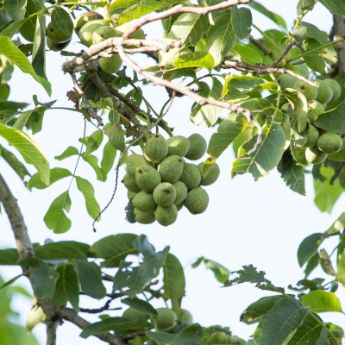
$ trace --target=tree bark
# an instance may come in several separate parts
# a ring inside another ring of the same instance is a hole
[[[334,26],[333,24],[333,31],[334,39],[345,39],[345,21],[343,16],[335,15],[333,17]],[[337,70],[337,74],[344,74],[345,72],[345,42],[340,44],[335,47],[337,52],[338,58]]]

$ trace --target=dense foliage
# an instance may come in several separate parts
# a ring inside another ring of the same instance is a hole
[[[281,15],[270,11],[260,1],[238,0],[126,0],[84,1],[2,0],[0,7],[0,160],[12,168],[28,189],[46,189],[59,180],[70,179],[84,196],[86,209],[95,225],[116,195],[118,183],[123,182],[128,190],[127,210],[120,210],[137,229],[155,221],[166,227],[176,220],[179,208],[186,207],[196,218],[213,201],[203,187],[216,182],[220,171],[216,161],[226,150],[233,149],[232,176],[249,173],[257,180],[277,168],[284,183],[296,193],[305,194],[305,175],[313,175],[316,196],[315,202],[320,211],[330,211],[345,187],[345,6],[342,0],[319,0],[333,16],[335,24],[329,34],[303,19],[318,0],[299,0],[293,27],[289,28]],[[0,265],[19,265],[31,284],[35,298],[27,326],[29,330],[41,321],[47,323],[47,345],[56,344],[55,333],[60,320],[70,321],[82,329],[81,337],[95,336],[109,344],[154,345],[213,345],[217,344],[240,345],[342,345],[344,329],[320,317],[323,312],[342,312],[342,306],[336,294],[339,285],[345,285],[345,212],[324,232],[311,234],[299,245],[298,261],[305,278],[286,287],[277,286],[252,264],[232,272],[215,261],[201,257],[192,266],[206,265],[223,287],[249,283],[271,294],[251,303],[241,315],[241,322],[258,325],[251,339],[242,339],[231,333],[231,325],[205,327],[193,322],[190,312],[180,307],[185,291],[185,274],[180,261],[167,247],[157,252],[146,236],[120,232],[103,238],[92,244],[65,240],[32,245],[13,191],[8,187],[5,176],[0,175],[0,205],[9,219],[18,247],[0,250]],[[55,157],[57,163],[72,157],[78,158],[74,171],[58,166],[53,167],[32,137],[40,131],[47,111],[55,108],[56,99],[43,103],[33,94],[31,105],[11,97],[11,77],[15,67],[28,74],[50,95],[55,81],[48,80],[45,71],[47,49],[66,58],[61,70],[72,78],[66,109],[79,113],[84,120],[84,132],[79,149],[66,141],[66,149]],[[193,101],[190,118],[196,124],[205,123],[212,133],[209,143],[196,131],[187,138],[171,128],[165,117],[177,97],[187,97]],[[69,212],[73,199],[69,187],[53,197],[44,217],[45,226],[56,233],[65,233],[72,227]],[[106,183],[110,172],[115,171],[116,181],[112,199],[103,210],[96,198],[92,181],[76,172],[81,159],[93,170],[98,181]],[[161,109],[157,111],[152,105],[146,91],[153,84],[167,90]],[[17,337],[20,344],[23,330],[6,318],[0,319],[0,340],[5,334]],[[84,309],[78,304],[81,294],[105,303],[100,309]],[[259,12],[274,24],[274,29],[262,30],[253,22],[252,12]],[[162,36],[157,41],[150,38],[150,23],[161,26]],[[15,278],[0,287],[0,293],[11,295]],[[335,250],[328,253],[324,247],[330,238],[338,240]],[[91,324],[81,316],[87,313],[98,314],[100,320]],[[0,299],[8,313],[12,313],[7,297]],[[313,276],[316,268],[323,269],[324,276]],[[28,335],[23,344],[35,344],[35,340]],[[122,164],[127,172],[119,177]],[[95,129],[87,136],[86,127]],[[113,305],[121,306],[121,311],[114,310]]]

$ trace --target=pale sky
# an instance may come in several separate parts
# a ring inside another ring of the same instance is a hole
[[[33,241],[41,242],[48,237],[56,241],[70,239],[92,243],[102,237],[121,232],[145,233],[158,250],[169,244],[172,253],[178,256],[186,269],[187,293],[182,306],[192,311],[195,321],[204,325],[219,324],[230,327],[235,334],[247,338],[255,328],[239,322],[239,316],[246,306],[267,294],[248,285],[222,289],[210,273],[202,268],[191,270],[189,264],[201,255],[221,263],[231,270],[238,270],[242,265],[251,264],[266,272],[268,278],[278,285],[285,286],[302,278],[302,271],[297,265],[296,250],[303,238],[312,233],[324,231],[343,210],[344,197],[340,199],[331,214],[321,214],[313,204],[312,180],[307,179],[307,196],[303,197],[289,190],[276,172],[255,183],[249,175],[230,179],[230,169],[233,156],[229,149],[219,160],[221,175],[218,182],[207,188],[210,198],[210,205],[203,215],[193,216],[185,210],[180,212],[176,223],[166,229],[157,224],[146,226],[129,224],[125,220],[126,193],[123,187],[119,189],[115,201],[97,226],[98,230],[96,234],[92,232],[92,221],[80,205],[84,203],[74,186],[72,190],[72,208],[70,215],[73,221],[73,227],[67,234],[55,235],[45,227],[42,219],[51,201],[68,187],[68,179],[59,182],[45,191],[28,192],[14,174],[0,160],[0,169],[19,200]],[[43,132],[36,136],[36,140],[44,149],[51,161],[52,166],[61,165],[52,158],[63,151],[66,146],[74,143],[78,148],[78,139],[82,133],[82,117],[77,113],[58,111],[46,112]],[[196,131],[209,138],[213,131],[202,126],[197,128],[189,122],[190,101],[185,98],[178,100],[167,118],[176,129],[176,134],[188,135]],[[69,78],[63,75],[59,66],[64,59],[57,58],[56,54],[48,54],[48,76],[53,85],[53,99],[59,99],[59,105],[66,104],[65,92],[72,87]],[[38,93],[40,101],[45,99],[44,93],[30,78],[17,73],[12,83],[12,100],[30,100],[33,93]],[[79,329],[67,323],[58,330],[58,345],[66,344],[66,339],[76,345],[94,345],[103,343],[94,338],[78,339]],[[297,1],[262,0],[261,3],[283,15],[291,25]],[[320,4],[306,19],[324,29],[329,28],[331,17],[324,10]],[[96,194],[102,205],[106,204],[113,188],[113,174],[106,184],[95,182]],[[14,246],[13,236],[4,217],[0,217],[1,236],[0,247]],[[15,302],[24,319],[31,304],[21,299]],[[164,92],[157,87],[152,87],[146,96],[157,101]],[[344,324],[344,316],[324,314],[324,319]],[[253,21],[260,27],[264,28],[271,24],[256,14]],[[94,181],[93,171],[81,164],[79,174],[89,176]],[[16,273],[12,268],[1,268],[1,272],[8,279]],[[42,340],[45,336],[45,329],[42,324],[34,331]],[[66,162],[68,167],[73,168],[75,161],[74,157]],[[82,307],[90,307],[89,301],[82,301]]]

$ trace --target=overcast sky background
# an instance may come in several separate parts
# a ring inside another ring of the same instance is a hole
[[[297,282],[303,275],[297,264],[296,250],[303,238],[312,233],[324,231],[343,210],[344,197],[339,201],[331,214],[321,214],[313,204],[313,191],[311,178],[307,180],[307,196],[303,197],[290,191],[275,172],[255,183],[249,175],[230,179],[230,170],[233,154],[228,150],[219,160],[221,175],[217,183],[207,188],[210,198],[210,205],[203,215],[193,216],[185,210],[180,212],[176,223],[166,229],[157,224],[146,226],[129,224],[125,220],[126,191],[121,186],[115,200],[98,225],[98,233],[92,233],[92,221],[85,211],[84,202],[75,187],[72,188],[72,209],[69,215],[73,221],[73,228],[67,234],[57,235],[46,229],[42,219],[51,201],[59,194],[66,190],[70,181],[66,178],[45,191],[28,192],[14,174],[0,160],[0,170],[7,179],[22,208],[33,242],[42,242],[46,237],[56,241],[70,239],[91,243],[108,235],[123,232],[146,234],[159,251],[169,244],[172,253],[178,256],[186,269],[187,292],[182,305],[191,311],[196,321],[204,325],[219,324],[231,327],[234,333],[246,338],[251,334],[255,326],[248,326],[239,322],[239,316],[246,306],[267,294],[248,285],[222,289],[209,271],[202,268],[191,269],[190,264],[201,255],[219,262],[234,271],[246,264],[252,264],[267,273],[267,277],[275,284],[283,286]],[[78,139],[82,134],[83,121],[79,113],[60,111],[48,111],[45,116],[43,132],[37,135],[36,139],[49,157],[52,166],[61,166],[52,158],[63,151],[66,146],[74,144],[78,147]],[[201,126],[197,128],[189,122],[190,101],[183,97],[175,103],[167,119],[176,129],[176,134],[189,135],[196,131],[209,138],[213,131]],[[47,72],[53,86],[53,99],[57,99],[60,106],[67,105],[65,93],[72,87],[69,78],[62,74],[60,67],[63,60],[55,54],[48,54]],[[25,75],[16,72],[12,82],[12,100],[30,101],[35,92],[41,101],[47,99],[42,90]],[[94,345],[103,343],[92,337],[86,340],[77,337],[80,331],[73,325],[67,323],[58,329],[58,345],[65,344],[67,339],[75,345]],[[297,0],[286,1],[262,0],[262,4],[282,15],[291,26],[294,17]],[[320,4],[305,19],[323,29],[330,28],[331,17]],[[106,184],[95,182],[96,195],[103,206],[109,200],[113,186],[113,174]],[[1,236],[0,247],[14,246],[13,237],[6,218],[0,217]],[[165,97],[164,91],[157,87],[151,87],[147,96],[159,106],[159,101]],[[24,320],[30,306],[29,301],[20,298],[14,301]],[[93,173],[89,167],[82,163],[76,172],[95,181]],[[272,24],[256,13],[253,20],[257,26],[268,29]],[[333,315],[324,313],[324,319],[344,324],[344,315]],[[8,279],[18,272],[11,268],[1,268],[1,273]],[[45,337],[45,329],[42,324],[34,331],[42,341]],[[66,166],[73,169],[75,157],[66,161]],[[89,301],[82,301],[82,307],[92,307]],[[343,290],[340,295],[344,305]],[[23,278],[20,282],[27,286]],[[95,129],[89,125],[90,132]]]

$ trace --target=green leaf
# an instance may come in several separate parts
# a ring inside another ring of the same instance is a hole
[[[211,70],[214,66],[215,65],[214,60],[212,55],[207,52],[199,51],[200,52],[190,53],[186,53],[179,56],[177,60],[175,60],[174,65],[177,68],[184,68],[188,67],[201,68],[205,68]]]
[[[96,218],[99,214],[100,210],[100,207],[95,197],[94,193],[94,189],[91,183],[87,180],[79,176],[75,176],[76,180],[77,186],[81,193],[83,194],[86,206],[87,211],[91,218],[96,219]]]
[[[236,280],[237,284],[244,283],[248,283],[246,282],[259,284],[264,283],[270,283],[270,281],[266,278],[265,277],[265,272],[261,271],[259,271],[252,265],[244,265],[242,269],[236,272],[239,276]]]
[[[204,257],[199,257],[192,265],[193,269],[194,268],[198,267],[202,262],[208,270],[209,268],[213,273],[218,282],[225,284],[229,279],[230,277],[230,272],[227,268],[220,264],[212,260],[208,259]]]
[[[178,312],[180,309],[182,299],[185,294],[185,277],[183,268],[180,262],[177,257],[169,253],[166,258],[165,262],[163,266],[163,280],[164,298],[170,299],[172,303],[172,307],[175,312]]]
[[[107,291],[104,285],[103,286],[101,271],[99,267],[96,263],[91,263],[87,261],[81,260],[76,260],[76,266],[81,287],[81,289],[85,294],[94,298],[99,299],[105,297]]]
[[[331,212],[336,202],[339,198],[342,193],[343,193],[343,189],[340,184],[339,179],[333,182],[332,179],[335,173],[332,167],[326,167],[322,166],[320,170],[322,176],[326,178],[323,182],[318,179],[314,179],[314,184],[315,196],[314,200],[315,204],[319,209],[320,211],[325,212]]]
[[[44,221],[48,228],[52,230],[56,233],[62,233],[67,231],[71,228],[71,223],[70,219],[66,216],[66,212],[70,211],[71,204],[71,200],[68,191],[61,194],[53,201],[44,217]]]
[[[114,164],[115,159],[117,151],[116,150],[113,145],[109,142],[107,142],[104,146],[103,150],[103,154],[102,159],[100,164],[103,174],[104,178],[106,179]]]
[[[154,309],[152,305],[146,301],[136,298],[124,298],[126,299],[122,299],[121,302],[131,307],[141,311],[147,314],[156,315],[157,315],[157,313],[156,309]]]
[[[43,183],[38,173],[34,174],[28,182],[28,186],[27,184],[28,189],[32,190],[33,188],[40,189],[44,189],[50,186],[54,183],[64,178],[68,177],[72,175],[71,171],[68,170],[64,168],[56,167],[57,168],[52,168],[50,171],[50,179],[49,184],[47,184]]]
[[[293,191],[298,193],[302,195],[306,195],[305,186],[305,176],[303,166],[297,164],[291,155],[287,150],[283,155],[282,159],[278,166],[278,170],[280,173],[282,178],[285,182],[287,186],[291,188]]]
[[[35,256],[40,259],[45,260],[56,260],[73,259],[84,258],[89,255],[89,245],[81,242],[73,241],[61,241],[57,242],[50,242],[40,246],[35,246]]]
[[[251,11],[247,8],[234,6],[232,9],[231,15],[231,19],[234,32],[239,39],[244,39],[248,37],[250,35],[252,23],[252,15]]]
[[[240,321],[244,322],[248,324],[256,323],[272,309],[274,305],[278,300],[282,298],[283,297],[279,295],[277,296],[270,296],[261,298],[257,301],[248,306],[241,315],[240,320]]]
[[[215,23],[208,32],[206,40],[208,51],[214,58],[215,65],[219,65],[227,55],[228,55],[235,44],[237,39],[235,34],[233,30],[231,18],[231,10],[225,10],[215,18]]]
[[[341,303],[338,297],[334,293],[322,290],[315,290],[301,296],[300,300],[304,306],[310,307],[311,312],[319,313],[324,312],[342,312],[342,308]]]
[[[242,44],[236,44],[233,49],[240,57],[242,61],[251,65],[259,64],[263,63],[263,59],[260,51],[259,53],[256,47],[252,47],[248,45],[245,45],[241,43]]]
[[[4,249],[0,250],[0,264],[1,266],[6,265],[17,265],[18,263],[19,258],[18,253],[16,249]]]
[[[28,59],[22,51],[13,43],[9,37],[0,34],[0,54],[5,56],[14,64],[22,70],[22,72],[30,74],[33,78],[43,86],[50,97],[51,94],[51,86],[48,80],[39,76],[35,71],[30,63]]]
[[[98,166],[98,159],[95,155],[84,153],[81,156],[83,160],[89,164],[94,171],[98,180],[104,182],[105,180],[102,169]]]
[[[217,132],[212,135],[209,142],[208,146],[207,153],[214,158],[218,158],[226,149],[233,141],[242,130],[244,124],[243,117],[238,115],[234,113],[230,113],[226,118],[222,120],[218,126]]]
[[[2,157],[18,176],[25,182],[26,178],[31,176],[30,172],[29,172],[24,164],[11,152],[1,145],[0,146],[0,157]]]
[[[345,241],[344,236],[342,236],[339,244],[337,250],[337,273],[336,278],[344,287],[345,285]]]
[[[320,1],[328,10],[334,14],[343,15],[345,15],[345,5],[343,1],[341,0],[320,0]]]
[[[5,28],[1,30],[0,29],[0,34],[7,37],[12,38],[15,34],[19,33],[18,32],[25,23],[27,23],[28,19],[29,18],[24,18],[24,19],[16,21],[11,22],[9,25],[5,26]]]
[[[298,258],[298,262],[300,266],[301,267],[311,259],[318,251],[318,249],[321,244],[323,240],[323,233],[315,233],[311,235],[310,235],[304,239],[301,243],[298,248],[297,256]]]
[[[90,251],[98,258],[103,258],[107,261],[103,262],[103,266],[110,267],[116,267],[120,264],[121,260],[125,258],[128,254],[135,254],[139,251],[135,248],[134,243],[135,240],[138,236],[134,234],[129,234],[123,233],[121,234],[111,235],[104,238],[96,242],[91,246]]]
[[[8,141],[10,145],[14,146],[29,164],[33,164],[36,168],[41,178],[44,183],[49,184],[50,173],[48,160],[46,157],[31,137],[22,131],[14,128],[10,128],[0,123],[0,135]],[[0,44],[0,51],[1,49],[1,42]]]
[[[58,276],[58,280],[57,278],[55,293],[53,298],[55,303],[60,305],[64,305],[67,301],[70,302],[74,310],[78,313],[79,307],[79,286],[77,274],[73,265],[69,264],[65,264],[58,266],[57,270]]]
[[[4,3],[4,8],[7,13],[8,14],[15,20],[21,20],[24,18],[26,10],[27,0],[5,0]]]
[[[275,303],[273,307],[261,320],[254,334],[254,340],[257,345],[282,345],[288,338],[302,323],[308,312],[308,308],[304,307],[300,302],[290,297],[283,297]]]
[[[281,159],[285,148],[285,140],[286,140],[284,131],[280,125],[276,124],[268,125],[263,126],[261,143],[256,151],[251,154],[240,157],[233,162],[232,175],[248,173],[249,171],[255,179],[267,175],[269,171],[276,167]]]
[[[257,2],[253,2],[249,3],[249,6],[255,10],[268,18],[272,21],[277,25],[281,27],[283,30],[287,30],[287,25],[284,19],[279,15],[269,10],[261,4]]]
[[[333,234],[340,233],[345,227],[345,213],[343,212],[334,222],[325,232],[325,235],[329,235],[328,236]]]
[[[320,115],[315,122],[315,126],[322,129],[340,134],[345,133],[345,103],[343,103],[335,109],[333,110],[328,111]]]
[[[86,148],[85,151],[86,154],[89,154],[93,152],[99,148],[103,140],[104,134],[103,136],[103,131],[99,130],[94,131],[91,135],[81,139],[79,140],[84,143]]]
[[[32,53],[32,65],[38,75],[46,79],[45,66],[46,36],[45,38],[46,32],[45,28],[46,26],[45,16],[37,16],[33,48]]]
[[[63,153],[59,155],[54,157],[56,159],[60,161],[65,159],[79,154],[79,150],[76,147],[70,146],[66,148]]]
[[[54,29],[63,40],[64,41],[70,39],[73,33],[73,22],[69,14],[62,7],[58,6],[55,6],[51,14],[51,23],[54,28]]]
[[[30,280],[33,288],[34,294],[38,299],[48,298],[52,297],[54,293],[57,279],[57,274],[54,267],[44,263],[43,263],[38,266],[33,268],[31,272],[31,278]]]

